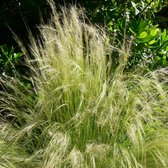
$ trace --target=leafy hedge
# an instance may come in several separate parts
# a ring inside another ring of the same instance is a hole
[[[132,55],[129,61],[129,69],[135,67],[140,64],[147,66],[151,69],[155,69],[155,68],[167,66],[168,62],[168,54],[167,56],[168,49],[167,44],[168,46],[168,34],[166,29],[162,30],[157,23],[156,19],[157,17],[157,12],[161,11],[166,5],[165,1],[161,0],[154,1],[150,0],[140,1],[133,0],[117,1],[114,0],[110,1],[102,1],[95,9],[92,14],[92,20],[101,23],[105,23],[109,32],[113,34],[117,40],[116,44],[120,42],[124,35],[129,42],[132,38]]]

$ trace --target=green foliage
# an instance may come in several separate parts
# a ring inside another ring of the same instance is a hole
[[[154,24],[155,22],[155,13],[162,9],[164,5],[164,0],[151,1],[153,0],[137,1],[136,0],[132,1],[128,0],[124,1],[108,1],[108,0],[103,3],[103,1],[97,6],[96,10],[92,13],[92,17],[93,21],[95,21],[99,23],[103,23],[107,24],[108,31],[114,34],[115,38],[118,40],[116,44],[120,43],[124,35],[129,42],[131,36],[132,40],[132,57],[130,57],[128,69],[136,67],[139,65],[147,66],[151,69],[153,69],[166,66],[168,64],[167,59],[167,51],[166,47],[167,43],[167,37],[168,35],[166,30],[161,31],[158,26]]]
[[[142,64],[149,66],[150,69],[154,69],[159,67],[163,67],[168,65],[168,54],[167,56],[168,50],[167,46],[168,44],[168,34],[166,29],[165,28],[162,32],[158,27],[158,25],[153,26],[151,22],[147,23],[146,21],[141,20],[132,22],[129,28],[129,31],[134,34],[135,40],[134,38],[132,48],[133,52],[133,56],[131,57],[130,58],[130,64],[133,65],[131,64],[137,65],[135,64],[140,64],[140,61],[144,63]]]
[[[15,52],[15,49],[12,47],[8,47],[7,45],[4,45],[0,46],[0,72],[1,74],[4,73],[7,75],[12,76],[14,71],[15,71],[15,66],[20,63],[21,59],[22,59],[23,53],[19,52]]]
[[[85,21],[78,18],[85,18],[73,8],[68,12],[65,8],[61,14],[56,13],[52,3],[53,15],[48,25],[42,25],[40,28],[41,36],[41,43],[37,43],[33,37],[31,37],[31,51],[34,59],[27,59],[27,65],[31,70],[31,82],[34,88],[24,92],[19,74],[15,78],[3,77],[3,83],[11,89],[0,93],[0,110],[1,114],[6,112],[6,116],[1,115],[0,126],[0,166],[8,168],[18,168],[23,167],[28,168],[59,168],[63,167],[68,168],[105,168],[109,167],[118,168],[140,168],[144,167],[153,168],[161,167],[165,168],[168,167],[167,115],[167,101],[168,93],[165,86],[168,81],[166,69],[150,72],[144,76],[142,70],[134,72],[125,72],[124,70],[127,65],[131,50],[129,45],[125,44],[120,48],[111,44],[107,35],[102,31],[97,30],[95,27],[87,25]],[[118,67],[112,73],[113,63],[108,56],[113,54],[114,51],[118,53],[119,59]],[[30,101],[27,95],[35,94],[37,95],[35,100]],[[145,38],[149,34],[140,32],[139,38]],[[152,34],[156,34],[151,28]]]
[[[101,21],[107,23],[112,22],[113,26],[113,29],[118,29],[119,26],[123,26],[125,23],[139,18],[143,18],[148,20],[152,19],[154,14],[162,8],[164,4],[164,0],[156,0],[158,1],[146,0],[141,1],[135,0],[123,0],[119,1],[113,0],[100,0],[98,4],[97,2],[97,7],[94,9],[92,13],[92,17],[94,21],[98,21],[99,24]],[[96,2],[94,5],[96,6]]]
[[[25,65],[24,56],[22,52],[16,52],[14,48],[15,47],[8,47],[7,45],[3,45],[1,46],[0,47],[0,78],[2,78],[6,76],[9,80],[8,83],[10,83],[11,79],[16,77],[16,75],[20,76],[20,87],[21,87],[23,92],[27,93],[27,96],[29,100],[33,100],[35,96],[34,94],[29,95],[27,91],[31,89],[32,89],[32,84],[29,78],[30,78],[29,71],[31,70]],[[0,91],[5,90],[3,89],[8,89],[11,91],[12,91],[10,85],[8,88],[8,85],[4,85],[3,87],[0,87]]]

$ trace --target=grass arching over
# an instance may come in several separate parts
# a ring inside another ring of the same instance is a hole
[[[166,88],[166,70],[162,70],[151,72],[145,75],[138,72],[131,72],[125,73],[123,70],[127,63],[127,59],[129,55],[129,46],[121,49],[117,49],[109,43],[108,37],[103,32],[99,32],[95,27],[87,25],[83,19],[79,19],[80,15],[74,7],[69,11],[64,9],[60,18],[53,6],[53,13],[50,24],[41,26],[40,28],[42,39],[42,43],[38,43],[31,37],[32,46],[31,51],[35,58],[34,60],[28,60],[27,63],[31,70],[32,76],[33,92],[31,89],[23,90],[18,73],[15,78],[3,77],[3,81],[6,91],[1,93],[0,98],[0,106],[1,114],[0,126],[1,130],[0,135],[0,167],[5,168],[19,168],[23,167],[36,168],[59,168],[63,167],[82,168],[142,168],[167,167],[168,153],[167,130],[167,114],[168,110],[167,101],[168,94]],[[119,52],[120,60],[119,65],[114,72],[110,71],[112,64],[106,57],[112,53],[114,49]],[[35,94],[35,99],[32,98],[31,94]]]

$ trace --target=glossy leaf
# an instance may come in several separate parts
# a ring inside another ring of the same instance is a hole
[[[153,41],[152,39],[149,43],[149,45],[151,45],[157,42],[154,38]]]
[[[140,34],[138,37],[138,38],[142,39],[140,38],[145,38],[147,36],[147,32],[144,31],[141,33]]]

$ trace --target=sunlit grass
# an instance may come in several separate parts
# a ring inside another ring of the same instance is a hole
[[[30,37],[31,41],[31,53],[36,57],[32,60],[28,59],[27,64],[30,68],[32,88],[25,90],[17,73],[15,78],[3,77],[4,89],[5,91],[1,93],[0,102],[1,115],[0,126],[1,130],[0,135],[0,167],[5,168],[20,168],[24,167],[35,168],[59,168],[63,167],[82,168],[155,168],[168,166],[167,115],[168,110],[167,101],[168,103],[166,86],[167,78],[166,70],[161,70],[144,74],[138,70],[135,72],[124,72],[124,68],[127,64],[127,60],[130,54],[131,46],[124,44],[119,50],[109,43],[109,39],[105,33],[92,26],[85,23],[83,13],[73,8],[70,10],[63,9],[61,15],[57,14],[51,2],[53,13],[50,24],[40,26],[42,43],[37,43],[33,37]],[[114,49],[119,54],[119,65],[115,71],[111,70],[113,65],[110,58],[113,54]]]

